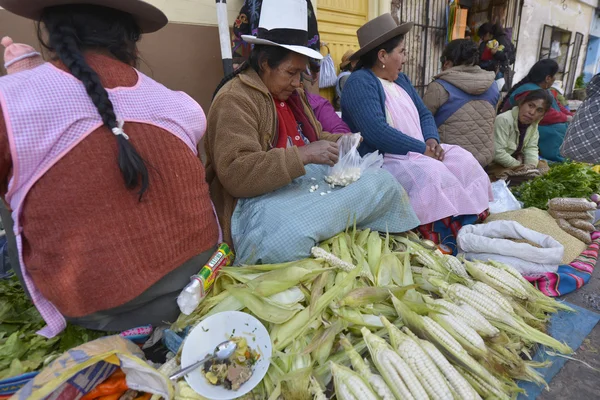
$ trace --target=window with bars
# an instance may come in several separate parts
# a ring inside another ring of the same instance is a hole
[[[554,26],[544,25],[540,46],[538,59],[553,59],[559,64],[559,70],[556,76],[556,79],[563,82],[563,87],[568,97],[572,92],[576,76],[577,67],[584,38],[583,34],[576,31],[574,41],[571,42],[574,33]]]

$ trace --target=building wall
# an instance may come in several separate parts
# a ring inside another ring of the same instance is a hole
[[[572,32],[571,43],[575,38],[575,33],[580,31],[584,36],[583,45],[580,51],[575,77],[581,73],[586,55],[586,48],[591,24],[595,9],[598,5],[598,0],[524,0],[522,12],[517,54],[515,66],[515,83],[521,80],[538,60],[539,51],[543,30],[545,24],[558,27]],[[569,65],[573,50],[571,45],[568,57],[567,66]]]
[[[214,0],[148,0],[166,13],[171,23],[159,32],[143,36],[139,46],[141,59],[140,70],[172,89],[185,91],[198,101],[207,112],[214,90],[223,76],[216,13],[216,4]],[[34,22],[13,15],[0,8],[0,36],[9,35],[16,41],[38,46]],[[244,0],[228,0],[230,26],[236,18]]]

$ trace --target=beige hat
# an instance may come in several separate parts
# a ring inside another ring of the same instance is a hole
[[[414,23],[410,22],[399,25],[397,25],[390,13],[386,13],[368,22],[360,28],[358,29],[357,34],[360,48],[351,58],[351,60],[356,60],[375,48],[380,45],[398,36],[408,33],[413,27]]]
[[[10,12],[19,16],[38,21],[42,14],[43,10],[49,7],[64,5],[83,4],[102,6],[114,9],[128,13],[134,17],[143,33],[151,33],[159,30],[168,24],[168,18],[161,10],[147,2],[142,0],[0,0],[0,6]]]
[[[354,50],[347,50],[342,57],[340,65],[340,70],[342,70],[346,67],[352,62],[351,58],[355,52]]]

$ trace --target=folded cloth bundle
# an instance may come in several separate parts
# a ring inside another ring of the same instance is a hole
[[[551,237],[524,227],[515,221],[496,221],[485,224],[464,226],[460,231],[457,238],[459,250],[469,260],[478,260],[486,262],[490,260],[498,261],[512,266],[524,275],[534,275],[549,272],[556,272],[564,254],[564,246]],[[526,243],[517,243],[512,240],[524,240],[540,247],[536,247]]]

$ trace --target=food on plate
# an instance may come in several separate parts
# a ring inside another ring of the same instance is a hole
[[[213,359],[206,362],[203,367],[203,373],[210,384],[223,387],[230,390],[237,390],[252,377],[252,366],[261,358],[259,354],[248,346],[246,338],[240,337],[234,337],[230,339],[237,343],[237,349],[231,357],[225,360]]]

